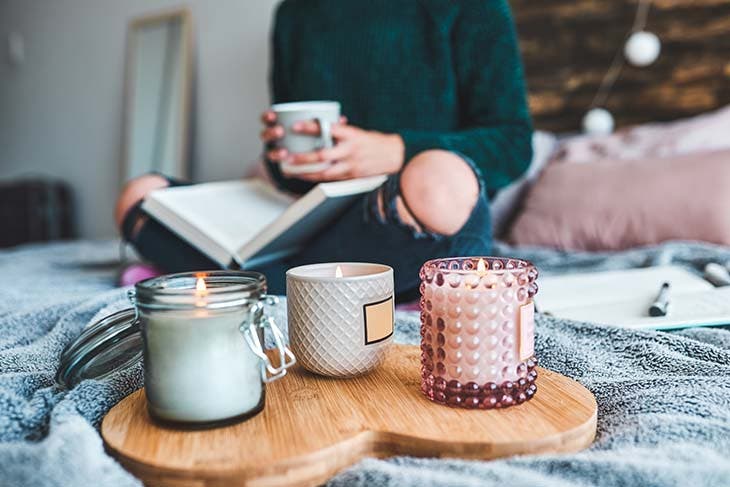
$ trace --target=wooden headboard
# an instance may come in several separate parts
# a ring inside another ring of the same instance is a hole
[[[638,0],[510,0],[518,29],[528,82],[529,100],[536,128],[554,131],[576,131],[617,51],[623,46],[626,36],[633,23]],[[658,35],[662,43],[662,53],[655,64],[642,68],[625,65],[604,106],[613,113],[618,126],[650,121],[670,120],[696,114],[730,104],[730,0],[654,0],[648,15],[647,30]]]

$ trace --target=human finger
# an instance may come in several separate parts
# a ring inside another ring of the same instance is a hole
[[[260,134],[261,140],[265,142],[271,142],[279,139],[284,136],[284,128],[280,125],[275,125],[273,126],[269,126],[262,130]]]
[[[286,160],[290,156],[287,150],[283,148],[279,148],[268,151],[266,155],[269,160],[276,162],[281,162]]]
[[[277,118],[275,113],[271,110],[267,110],[262,113],[261,118],[261,122],[265,125],[272,125],[276,124]]]
[[[318,122],[314,120],[308,120],[306,121],[301,121],[295,122],[292,126],[292,131],[299,134],[316,136],[320,134],[321,130]]]
[[[325,170],[314,173],[299,174],[297,177],[306,180],[314,182],[343,180],[351,178],[352,168],[353,170],[352,163],[348,162],[337,162]]]
[[[333,124],[331,127],[331,133],[334,138],[338,139],[346,139],[354,137],[362,132],[362,129],[350,125],[342,124]]]
[[[300,164],[310,164],[320,162],[336,161],[346,159],[351,153],[351,147],[349,144],[341,143],[330,148],[326,148],[311,152],[295,154],[292,157],[291,163],[295,165]]]

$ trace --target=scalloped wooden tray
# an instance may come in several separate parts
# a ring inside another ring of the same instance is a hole
[[[521,405],[499,410],[469,410],[452,408],[431,402],[420,393],[420,363],[418,346],[392,346],[385,364],[371,374],[351,379],[333,379],[312,375],[296,365],[285,378],[268,385],[265,410],[248,421],[215,429],[194,431],[170,429],[153,423],[147,413],[144,390],[133,393],[113,408],[103,420],[101,431],[108,451],[128,470],[149,485],[160,486],[244,485],[249,486],[308,486],[319,485],[341,470],[368,456],[379,457],[406,455],[425,457],[455,457],[487,460],[511,455],[578,451],[590,445],[596,433],[597,407],[594,396],[580,384],[562,375],[540,368],[537,382],[538,390],[533,399]]]

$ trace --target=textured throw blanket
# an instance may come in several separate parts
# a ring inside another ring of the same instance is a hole
[[[723,328],[686,330],[672,333],[625,330],[538,316],[536,349],[542,365],[578,380],[595,394],[599,405],[597,442],[587,451],[569,455],[527,456],[489,462],[402,458],[364,461],[331,479],[331,485],[456,486],[510,485],[515,486],[628,486],[730,486],[730,332]],[[114,266],[118,259],[117,243],[81,243],[30,246],[0,253],[0,485],[69,486],[103,485],[124,486],[141,485],[105,453],[97,428],[110,407],[142,384],[139,368],[105,382],[85,381],[69,392],[55,388],[53,380],[62,348],[92,320],[125,306],[124,290],[114,288]],[[565,254],[547,250],[498,248],[499,253],[532,259],[544,273],[644,266],[677,262],[699,270],[706,262],[730,260],[730,249],[692,243],[673,243],[662,246],[615,254]],[[397,341],[418,343],[418,314],[411,312],[397,314]],[[281,323],[284,309],[275,310]]]

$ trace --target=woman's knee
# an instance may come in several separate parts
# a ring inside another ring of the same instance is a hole
[[[401,194],[414,218],[430,231],[444,235],[452,235],[458,232],[468,220],[479,197],[479,183],[472,167],[462,158],[451,152],[440,150],[429,150],[418,154],[407,164],[401,175]]]
[[[147,194],[156,189],[167,187],[169,184],[165,178],[156,174],[147,174],[131,180],[125,184],[117,200],[115,208],[115,220],[117,227],[121,229],[122,224],[127,213],[132,207],[145,198]]]

